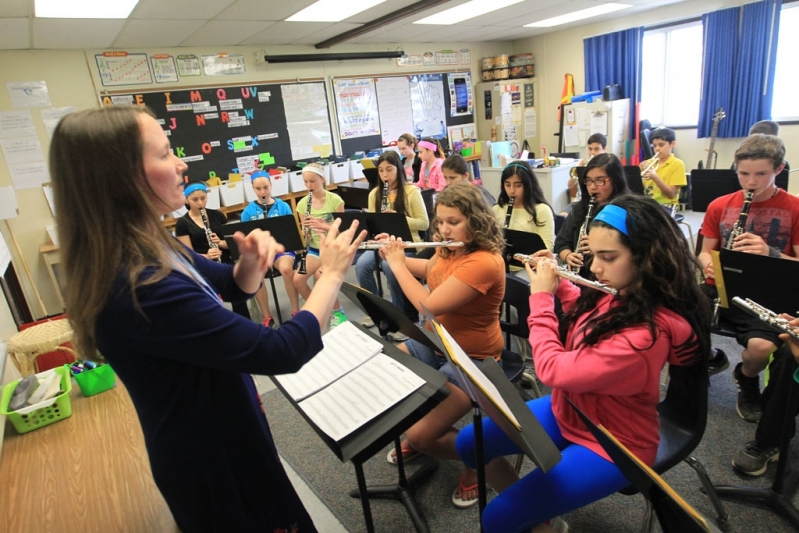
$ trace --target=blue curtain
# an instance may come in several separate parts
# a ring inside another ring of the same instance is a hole
[[[704,62],[702,94],[698,130],[698,138],[710,137],[714,115],[720,107],[726,112],[726,119],[719,123],[718,138],[746,137],[751,125],[760,120],[770,119],[777,46],[781,0],[764,0],[736,8],[727,9],[703,15],[704,41]]]
[[[631,103],[630,116],[631,132],[637,131],[637,125],[635,121],[635,104],[640,101],[643,31],[643,26],[631,29],[584,39],[584,54],[585,88],[586,92],[604,89],[606,85],[620,84],[623,98],[629,98]]]

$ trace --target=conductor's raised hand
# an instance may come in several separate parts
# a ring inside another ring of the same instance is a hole
[[[276,255],[285,251],[285,248],[272,237],[270,232],[261,230],[256,228],[246,235],[239,231],[234,234],[233,238],[236,243],[239,253],[239,264],[243,268],[253,268],[263,273],[273,266]]]
[[[358,227],[358,221],[354,220],[349,229],[339,233],[341,219],[337,218],[330,224],[330,228],[326,235],[322,235],[320,246],[320,258],[321,266],[320,271],[325,275],[329,276],[333,275],[338,276],[339,281],[343,280],[352,263],[355,253],[367,234],[366,230],[362,231],[353,239]]]

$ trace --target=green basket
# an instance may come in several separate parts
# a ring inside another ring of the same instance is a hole
[[[54,423],[71,416],[72,412],[70,397],[72,386],[69,369],[64,367],[57,367],[51,370],[61,376],[61,392],[55,397],[43,402],[14,411],[8,411],[8,407],[12,394],[20,380],[14,381],[3,387],[0,399],[0,414],[6,415],[19,433],[23,434]]]
[[[114,387],[116,383],[115,374],[111,366],[107,364],[102,364],[91,370],[85,370],[78,374],[73,375],[83,395],[88,397],[108,390]],[[69,369],[69,365],[65,368]]]

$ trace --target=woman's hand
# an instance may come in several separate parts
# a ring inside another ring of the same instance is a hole
[[[224,241],[220,239],[216,233],[211,233],[210,236],[210,240],[215,244],[219,245],[222,243],[224,243]]]
[[[380,249],[380,256],[387,261],[392,270],[396,267],[405,264],[405,244],[400,240],[393,236],[389,237],[385,246]]]
[[[349,268],[352,264],[353,258],[359,246],[367,234],[365,229],[353,241],[353,237],[358,227],[358,221],[354,220],[349,229],[339,233],[341,219],[336,219],[331,223],[328,233],[322,236],[320,244],[320,258],[321,266],[319,270],[325,276],[335,275],[339,277],[339,281],[343,281]]]
[[[209,248],[208,252],[206,253],[206,257],[211,260],[215,261],[220,258],[221,258],[222,254],[222,251],[218,248]]]
[[[556,274],[557,266],[553,260],[541,259],[537,264],[535,270],[532,267],[531,263],[525,263],[525,268],[527,271],[530,281],[530,293],[533,294],[541,292],[545,292],[554,293],[558,286],[559,280]]]
[[[565,258],[565,262],[568,267],[573,270],[576,270],[582,267],[584,263],[582,254],[576,252],[570,251]]]
[[[264,273],[273,266],[274,260],[276,255],[285,251],[285,248],[274,239],[268,231],[263,231],[256,228],[245,236],[241,231],[234,233],[233,238],[237,245],[240,254],[239,263],[245,267],[256,268]]]
[[[580,240],[577,247],[577,252],[584,255],[590,253],[590,250],[588,242],[588,236],[586,233]]]

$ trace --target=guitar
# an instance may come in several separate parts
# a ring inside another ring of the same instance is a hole
[[[722,108],[719,108],[713,118],[713,123],[710,141],[710,145],[708,149],[708,155],[706,168],[711,169],[715,169],[718,155],[714,147],[718,130],[718,126],[721,120],[725,119],[726,115]]]

